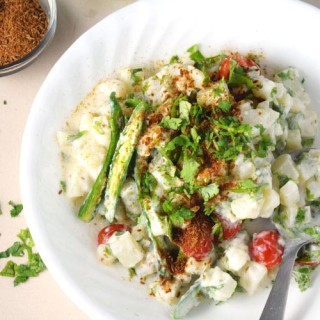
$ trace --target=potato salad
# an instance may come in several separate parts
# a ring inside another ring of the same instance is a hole
[[[317,113],[311,109],[311,101],[303,86],[304,80],[297,69],[290,67],[269,76],[261,65],[261,57],[251,54],[245,56],[237,52],[223,52],[206,58],[196,44],[180,56],[173,56],[169,62],[151,68],[141,67],[120,69],[113,78],[101,81],[78,106],[68,121],[65,128],[57,133],[65,175],[61,183],[64,193],[78,205],[78,217],[86,222],[99,221],[104,227],[97,231],[97,257],[106,267],[116,263],[128,269],[130,277],[137,277],[148,289],[149,294],[162,302],[173,306],[172,315],[174,319],[182,318],[204,299],[212,299],[216,304],[227,301],[236,293],[244,292],[250,295],[270,285],[274,279],[284,251],[285,240],[267,220],[273,220],[274,224],[290,230],[296,228],[314,237],[314,242],[300,250],[294,269],[294,276],[302,292],[310,286],[310,274],[320,262],[320,227],[312,223],[319,217],[320,191],[320,150],[312,148],[318,129]]]

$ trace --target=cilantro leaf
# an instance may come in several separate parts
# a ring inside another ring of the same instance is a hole
[[[21,204],[16,204],[12,201],[9,201],[9,205],[12,206],[12,210],[11,208],[10,213],[11,217],[16,217],[21,213],[23,209],[23,205]]]
[[[196,145],[199,145],[199,143],[201,139],[201,138],[196,129],[196,127],[192,127],[190,131],[191,136],[193,141]]]
[[[6,250],[2,252],[0,252],[0,258],[7,258],[11,256],[20,257],[24,255],[24,249],[23,245],[19,242],[14,242],[14,244]]]
[[[219,193],[219,186],[215,183],[213,183],[206,186],[202,187],[198,189],[199,192],[203,198],[205,202],[206,202],[212,198]]]
[[[165,213],[170,213],[174,211],[174,206],[172,202],[170,200],[166,199],[162,204],[162,208]]]
[[[196,44],[187,49],[188,54],[189,52],[190,54],[190,59],[198,63],[204,63],[206,59],[202,53],[200,52],[199,48],[200,47]]]
[[[189,101],[181,100],[179,104],[179,110],[180,116],[179,116],[181,120],[184,120],[185,124],[189,124],[189,115],[191,110],[192,104],[188,102]]]
[[[255,85],[252,79],[247,76],[242,67],[236,67],[237,63],[235,60],[231,59],[230,62],[231,62],[230,75],[229,73],[228,85],[233,86],[245,85],[250,89],[254,88],[256,86]]]
[[[226,100],[223,100],[219,102],[217,107],[222,111],[225,112],[229,112],[231,108],[231,104],[230,101]]]
[[[181,178],[187,183],[193,185],[194,183],[195,176],[198,171],[199,166],[200,166],[198,162],[195,160],[191,158],[190,158],[183,160],[183,165],[182,169],[180,173]]]
[[[191,219],[194,217],[195,213],[189,209],[187,208],[181,208],[169,215],[170,220],[175,224],[178,225],[183,225],[185,219]]]
[[[299,288],[302,292],[306,290],[310,287],[311,283],[311,274],[312,268],[308,267],[303,267],[296,265],[293,270],[293,275],[295,280],[298,285]]]
[[[11,261],[8,261],[5,266],[0,272],[0,276],[10,277],[14,277],[16,272],[15,272],[17,265],[17,264]]]
[[[27,227],[27,229],[22,229],[17,236],[23,243],[30,247],[32,247],[34,246],[34,242],[31,235],[30,231]]]
[[[174,138],[169,142],[165,148],[165,152],[168,152],[176,150],[176,147],[179,146],[184,148],[185,149],[189,147],[194,147],[188,136],[182,135],[181,135]]]
[[[168,116],[167,116],[163,118],[159,124],[161,126],[164,128],[173,129],[173,130],[177,130],[181,127],[183,120],[179,118],[171,118]]]

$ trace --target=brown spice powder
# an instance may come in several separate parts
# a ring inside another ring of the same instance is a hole
[[[4,65],[15,61],[21,58],[30,52],[39,44],[48,28],[48,19],[45,13],[41,7],[38,0],[0,0],[0,65]]]

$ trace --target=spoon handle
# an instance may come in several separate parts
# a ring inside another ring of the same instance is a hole
[[[260,320],[283,320],[284,316],[286,303],[288,294],[288,290],[290,282],[292,269],[298,252],[301,247],[311,240],[305,240],[300,242],[294,241],[288,241],[285,247],[285,249],[281,264],[273,286],[265,306],[261,315]]]

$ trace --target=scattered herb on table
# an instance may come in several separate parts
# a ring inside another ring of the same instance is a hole
[[[0,258],[17,257],[23,257],[27,252],[27,262],[19,264],[11,260],[8,261],[5,266],[0,272],[0,276],[9,277],[14,277],[14,286],[27,281],[31,277],[37,277],[40,273],[46,269],[46,267],[39,254],[40,253],[33,252],[34,244],[32,237],[28,228],[21,230],[17,236],[21,240],[16,242],[10,247],[4,251],[0,252]]]
[[[10,213],[11,217],[16,217],[21,213],[23,209],[23,205],[21,204],[16,204],[12,201],[9,201],[9,205],[13,207],[11,208]]]

